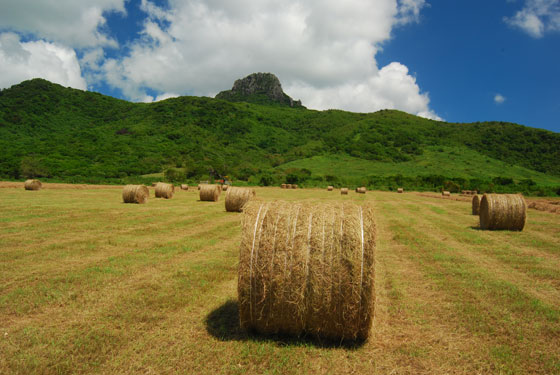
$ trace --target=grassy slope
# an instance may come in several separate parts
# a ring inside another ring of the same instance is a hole
[[[385,110],[368,114],[353,113],[335,110],[320,111],[243,103],[234,103],[208,98],[182,97],[149,104],[131,103],[94,93],[70,89],[41,80],[31,80],[0,92],[0,147],[3,151],[0,161],[0,178],[24,178],[31,172],[38,176],[48,176],[70,181],[113,181],[121,184],[124,178],[162,172],[170,167],[186,168],[193,180],[206,178],[211,169],[240,180],[262,181],[261,176],[272,173],[272,168],[294,161],[327,155],[342,155],[359,159],[358,163],[380,166],[382,174],[388,169],[404,170],[408,174],[415,170],[422,175],[429,169],[437,174],[448,173],[447,177],[459,175],[474,178],[485,176],[517,177],[532,175],[521,167],[560,177],[560,134],[513,124],[494,122],[490,123],[456,124],[436,122],[397,111]],[[432,158],[435,146],[458,153],[454,158],[436,158],[428,168],[414,162]],[[342,178],[353,175],[353,166],[337,170]],[[491,163],[492,168],[486,169],[486,158],[503,161],[507,164]],[[541,175],[533,174],[540,182],[553,184]],[[284,181],[285,176],[275,176],[274,184]],[[479,167],[465,165],[473,159]],[[311,169],[320,170],[319,166],[310,165]]]
[[[224,212],[223,195],[218,203],[197,202],[197,192],[178,191],[172,200],[151,199],[146,205],[122,205],[120,189],[81,190],[48,188],[43,190],[2,189],[0,231],[0,374],[134,373],[291,374],[391,373],[462,374],[483,373],[522,374],[560,374],[560,215],[530,210],[524,232],[486,232],[475,229],[477,219],[470,214],[470,203],[421,197],[413,193],[397,194],[375,192],[345,196],[320,190],[285,191],[274,188],[257,188],[257,195],[264,199],[373,201],[377,211],[378,243],[376,258],[376,313],[371,340],[359,348],[330,347],[313,341],[252,336],[240,330],[237,321],[236,290],[238,249],[240,236],[239,215]]]
[[[441,175],[451,177],[469,178],[473,176],[484,179],[504,175],[505,170],[508,176],[516,180],[531,179],[541,186],[560,186],[560,177],[545,174],[516,165],[512,165],[481,154],[475,151],[465,147],[430,146],[425,149],[423,155],[417,156],[412,161],[393,163],[373,161],[355,158],[350,156],[332,155],[315,156],[310,158],[301,159],[280,165],[277,169],[300,168],[306,168],[316,175],[328,175],[356,177],[372,175],[383,176],[393,176],[399,174],[410,177],[426,175]]]

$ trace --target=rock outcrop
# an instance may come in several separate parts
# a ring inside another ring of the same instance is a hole
[[[216,95],[216,98],[225,100],[238,102],[241,101],[260,104],[279,104],[294,107],[303,107],[301,101],[293,99],[284,93],[279,79],[273,73],[254,73],[242,79],[236,80],[231,90],[222,91]]]

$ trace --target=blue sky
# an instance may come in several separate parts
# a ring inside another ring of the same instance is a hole
[[[346,0],[239,0],[235,2],[224,0],[92,0],[85,2],[70,0],[0,0],[0,87],[4,88],[34,77],[42,77],[66,86],[95,91],[128,100],[149,102],[179,95],[211,96],[232,86],[234,80],[259,71],[276,73],[288,94],[310,108],[321,109],[336,108],[361,112],[371,112],[385,108],[394,108],[422,116],[451,122],[506,121],[560,132],[560,0]]]

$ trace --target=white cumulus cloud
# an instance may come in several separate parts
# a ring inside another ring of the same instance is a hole
[[[4,88],[28,79],[37,78],[43,78],[62,85],[84,90],[86,89],[86,83],[81,74],[81,69],[76,54],[74,50],[57,44],[41,41],[22,42],[17,34],[11,33],[2,33],[0,36],[0,87]]]
[[[102,71],[108,83],[120,89],[129,99],[141,101],[149,100],[146,88],[162,92],[213,96],[221,90],[229,89],[235,80],[254,72],[272,72],[278,76],[288,94],[312,108],[336,108],[366,112],[387,108],[394,108],[433,118],[438,116],[429,108],[429,96],[422,92],[405,64],[393,63],[379,68],[374,58],[381,44],[390,39],[393,28],[419,19],[420,10],[426,5],[424,0],[350,0],[342,2],[338,0],[241,0],[234,2],[226,0],[170,0],[167,8],[158,7],[154,1],[142,0],[142,9],[149,14],[144,24],[141,38],[130,45],[130,53],[125,57],[105,60]]]
[[[494,97],[494,102],[497,104],[501,104],[505,102],[506,100],[506,99],[503,95],[499,94],[496,94]]]
[[[517,27],[526,32],[533,37],[538,38],[543,37],[546,32],[560,31],[560,0],[526,0],[524,7],[520,10],[512,17],[507,17],[503,19],[512,26]]]
[[[39,39],[45,39],[73,47],[91,47],[101,45],[117,46],[116,41],[108,36],[103,30],[106,20],[102,13],[109,11],[125,13],[124,0],[90,0],[86,1],[74,0],[2,0],[0,15],[0,28],[26,34],[33,34]]]

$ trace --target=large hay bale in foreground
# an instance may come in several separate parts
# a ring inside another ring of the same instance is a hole
[[[254,201],[245,206],[243,220],[238,277],[238,294],[240,326],[245,329],[252,329],[265,334],[285,333],[298,336],[305,333],[324,338],[338,340],[365,340],[369,334],[374,311],[374,261],[376,233],[372,206],[361,207],[353,203],[320,204],[281,202],[260,202]]]
[[[446,197],[450,197],[451,195],[449,191],[442,191],[442,196]]]
[[[478,195],[474,195],[472,199],[472,215],[479,215],[480,203],[480,196]]]
[[[122,197],[124,203],[135,203],[142,204],[147,202],[149,195],[149,191],[147,187],[143,185],[127,185],[123,188]]]
[[[188,191],[189,186],[186,184],[181,184],[181,190],[185,190]]]
[[[156,184],[155,191],[155,197],[158,198],[162,198],[169,199],[173,197],[174,193],[174,186],[171,184],[160,182]]]
[[[204,185],[200,185],[199,197],[200,201],[210,201],[217,202],[221,193],[221,189],[216,185],[206,184],[202,184]]]
[[[29,179],[25,181],[24,186],[25,190],[30,190],[34,191],[39,190],[42,188],[42,184],[39,180],[35,179]]]
[[[521,231],[525,226],[527,214],[527,205],[523,196],[515,194],[484,194],[481,200],[479,212],[480,224],[480,229],[501,230],[499,229]]]
[[[256,195],[255,190],[250,188],[232,187],[228,190],[225,200],[225,205],[226,211],[231,212],[242,212],[244,207],[249,201],[252,198]]]
[[[327,189],[329,191],[333,191],[334,187],[332,186],[328,186]]]
[[[348,195],[348,188],[341,188],[340,191],[341,191],[341,195]]]
[[[397,193],[403,193],[404,191],[404,189],[402,188],[398,188],[397,191]]]

